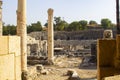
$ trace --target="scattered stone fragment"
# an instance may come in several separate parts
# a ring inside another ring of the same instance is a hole
[[[80,78],[75,70],[70,69],[69,71],[68,69],[67,75],[69,76],[68,80],[80,80]]]
[[[28,80],[28,73],[29,72],[26,71],[22,72],[22,73],[21,77],[22,75],[22,80]]]
[[[41,71],[41,74],[46,75],[50,74],[49,73],[48,70],[45,69]]]
[[[71,69],[70,68],[67,72],[67,75],[70,76],[75,72],[77,72],[75,70]]]
[[[44,69],[43,65],[36,65],[36,69],[39,71],[43,70]]]

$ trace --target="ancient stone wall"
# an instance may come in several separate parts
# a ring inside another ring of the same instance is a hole
[[[21,51],[20,44],[20,37],[16,36],[1,36],[0,39],[0,80],[21,80],[21,53],[20,49]]]
[[[95,29],[94,30],[90,30],[80,31],[68,31],[70,32],[66,31],[55,31],[54,34],[54,39],[57,40],[95,40],[99,38],[99,39],[102,38],[103,38],[103,34],[104,30],[102,29],[97,29],[99,30]],[[43,31],[41,32],[34,32],[27,34],[30,36],[36,39],[47,40],[47,32]],[[115,38],[116,31],[114,29],[113,32],[113,37]]]
[[[69,50],[67,51],[71,50],[70,51],[82,50],[86,48],[89,49],[91,48],[91,44],[96,43],[96,40],[54,40],[54,46],[55,48],[59,48],[59,47],[64,49],[65,50]],[[42,41],[38,40],[33,39],[35,38],[27,37],[30,39],[27,39],[28,41],[27,40],[28,44],[27,42],[28,50],[27,48],[28,52],[28,55],[41,55],[41,53],[45,55],[47,54],[47,40],[40,40]]]

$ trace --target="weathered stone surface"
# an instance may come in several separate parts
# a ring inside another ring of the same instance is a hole
[[[0,39],[0,45],[1,43],[0,48],[1,49],[3,50],[0,50],[0,73],[1,71],[0,76],[0,80],[8,80],[6,79],[11,80],[21,80],[21,61],[20,46],[20,37],[16,36],[1,36]]]
[[[68,77],[69,76],[73,74],[75,72],[77,72],[75,70],[71,69],[70,68],[67,72]]]
[[[18,0],[18,4],[17,13],[17,35],[20,36],[21,40],[20,39],[21,49],[21,64],[22,62],[21,66],[21,70],[24,71],[22,72],[27,71],[27,32],[26,27],[27,29],[26,24],[26,0]]]
[[[15,56],[20,56],[21,54],[21,50],[20,41],[20,37],[16,36],[8,36],[9,42],[8,46],[9,44],[9,53],[15,53]]]
[[[70,76],[68,80],[81,80],[79,76],[78,75],[74,73],[72,76]]]
[[[94,30],[89,29],[84,31],[83,30],[81,31],[70,31],[72,32],[66,31],[54,31],[54,36],[55,40],[92,40],[90,39],[95,40],[99,38],[103,38],[103,35],[104,29],[92,29]],[[36,39],[40,39],[40,37],[42,37],[42,40],[47,40],[47,31],[43,31],[39,32],[32,32],[28,34],[30,36],[35,38]],[[116,30],[113,30],[113,36],[114,38],[116,34]],[[40,34],[41,36],[39,36]]]
[[[103,77],[114,75],[116,73],[114,65],[114,63],[116,52],[116,40],[112,39],[110,40],[98,40],[97,55],[98,55],[97,58],[97,62],[98,76],[97,75],[98,80],[102,80],[102,78],[105,78]]]
[[[117,35],[116,38],[116,50],[118,51],[116,51],[115,64],[115,68],[119,69],[120,71],[120,35]]]
[[[50,74],[48,73],[50,72],[46,69],[42,69],[44,70],[41,70],[41,74],[46,75]]]
[[[105,39],[112,39],[113,37],[113,35],[112,30],[104,30],[103,37]]]
[[[15,71],[15,76],[16,80],[18,79],[19,80],[20,79],[21,80],[21,56],[15,56],[15,64],[14,62],[15,68],[14,67]]]
[[[49,8],[51,9],[48,9],[48,53],[47,57],[48,55],[48,60],[51,62],[53,62],[54,52],[54,36],[53,32],[54,34],[53,29],[54,31],[53,26],[53,9]]]
[[[67,75],[69,76],[68,80],[80,80],[80,78],[75,70],[70,69],[69,71],[68,69]]]
[[[104,80],[120,80],[120,75],[114,75],[116,76],[105,77]]]
[[[28,77],[28,72],[26,71],[22,71],[22,76],[21,74],[22,80],[28,80],[29,76]]]
[[[3,54],[8,54],[9,53],[8,48],[8,37],[6,36],[0,36],[0,46],[1,44],[0,49],[0,55]]]
[[[41,73],[41,74],[45,75],[49,74],[49,71],[46,69],[45,69],[43,65],[36,65],[37,72]]]
[[[34,66],[29,66],[28,68],[29,72],[29,76],[31,76],[37,73],[36,67]]]
[[[3,54],[11,54],[15,53],[15,57],[16,56],[22,55],[20,53],[20,37],[16,36],[0,36],[0,45],[1,43],[0,50],[0,55]]]
[[[43,65],[36,65],[36,69],[39,71],[43,70],[44,69]]]
[[[0,80],[15,80],[15,67],[14,65],[15,61],[14,63],[15,57],[14,59],[14,54],[6,54],[8,55],[3,55],[1,56],[0,54]],[[18,75],[20,75],[19,73]],[[19,78],[18,80],[20,80]]]

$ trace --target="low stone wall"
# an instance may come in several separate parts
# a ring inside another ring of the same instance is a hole
[[[16,36],[0,36],[0,80],[21,80],[21,55],[20,51],[21,53],[20,48],[20,37]]]
[[[62,45],[60,46],[64,45],[63,46],[73,45],[77,46],[78,45],[86,45],[90,46],[92,42],[93,43],[97,41],[95,40],[55,40],[54,43],[56,45]]]

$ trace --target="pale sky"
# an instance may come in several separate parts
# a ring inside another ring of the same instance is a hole
[[[114,23],[116,23],[116,0],[27,0],[27,24],[30,24],[39,21],[44,25],[46,22],[48,17],[47,12],[48,9],[50,8],[54,9],[54,16],[58,17],[59,16],[63,19],[69,23],[73,21],[88,20],[86,21],[94,20],[98,22],[99,23],[102,18],[108,18]],[[17,2],[19,0],[3,0],[3,7],[2,5],[3,11],[3,22],[5,22],[5,24],[12,24],[16,25],[16,18]]]

